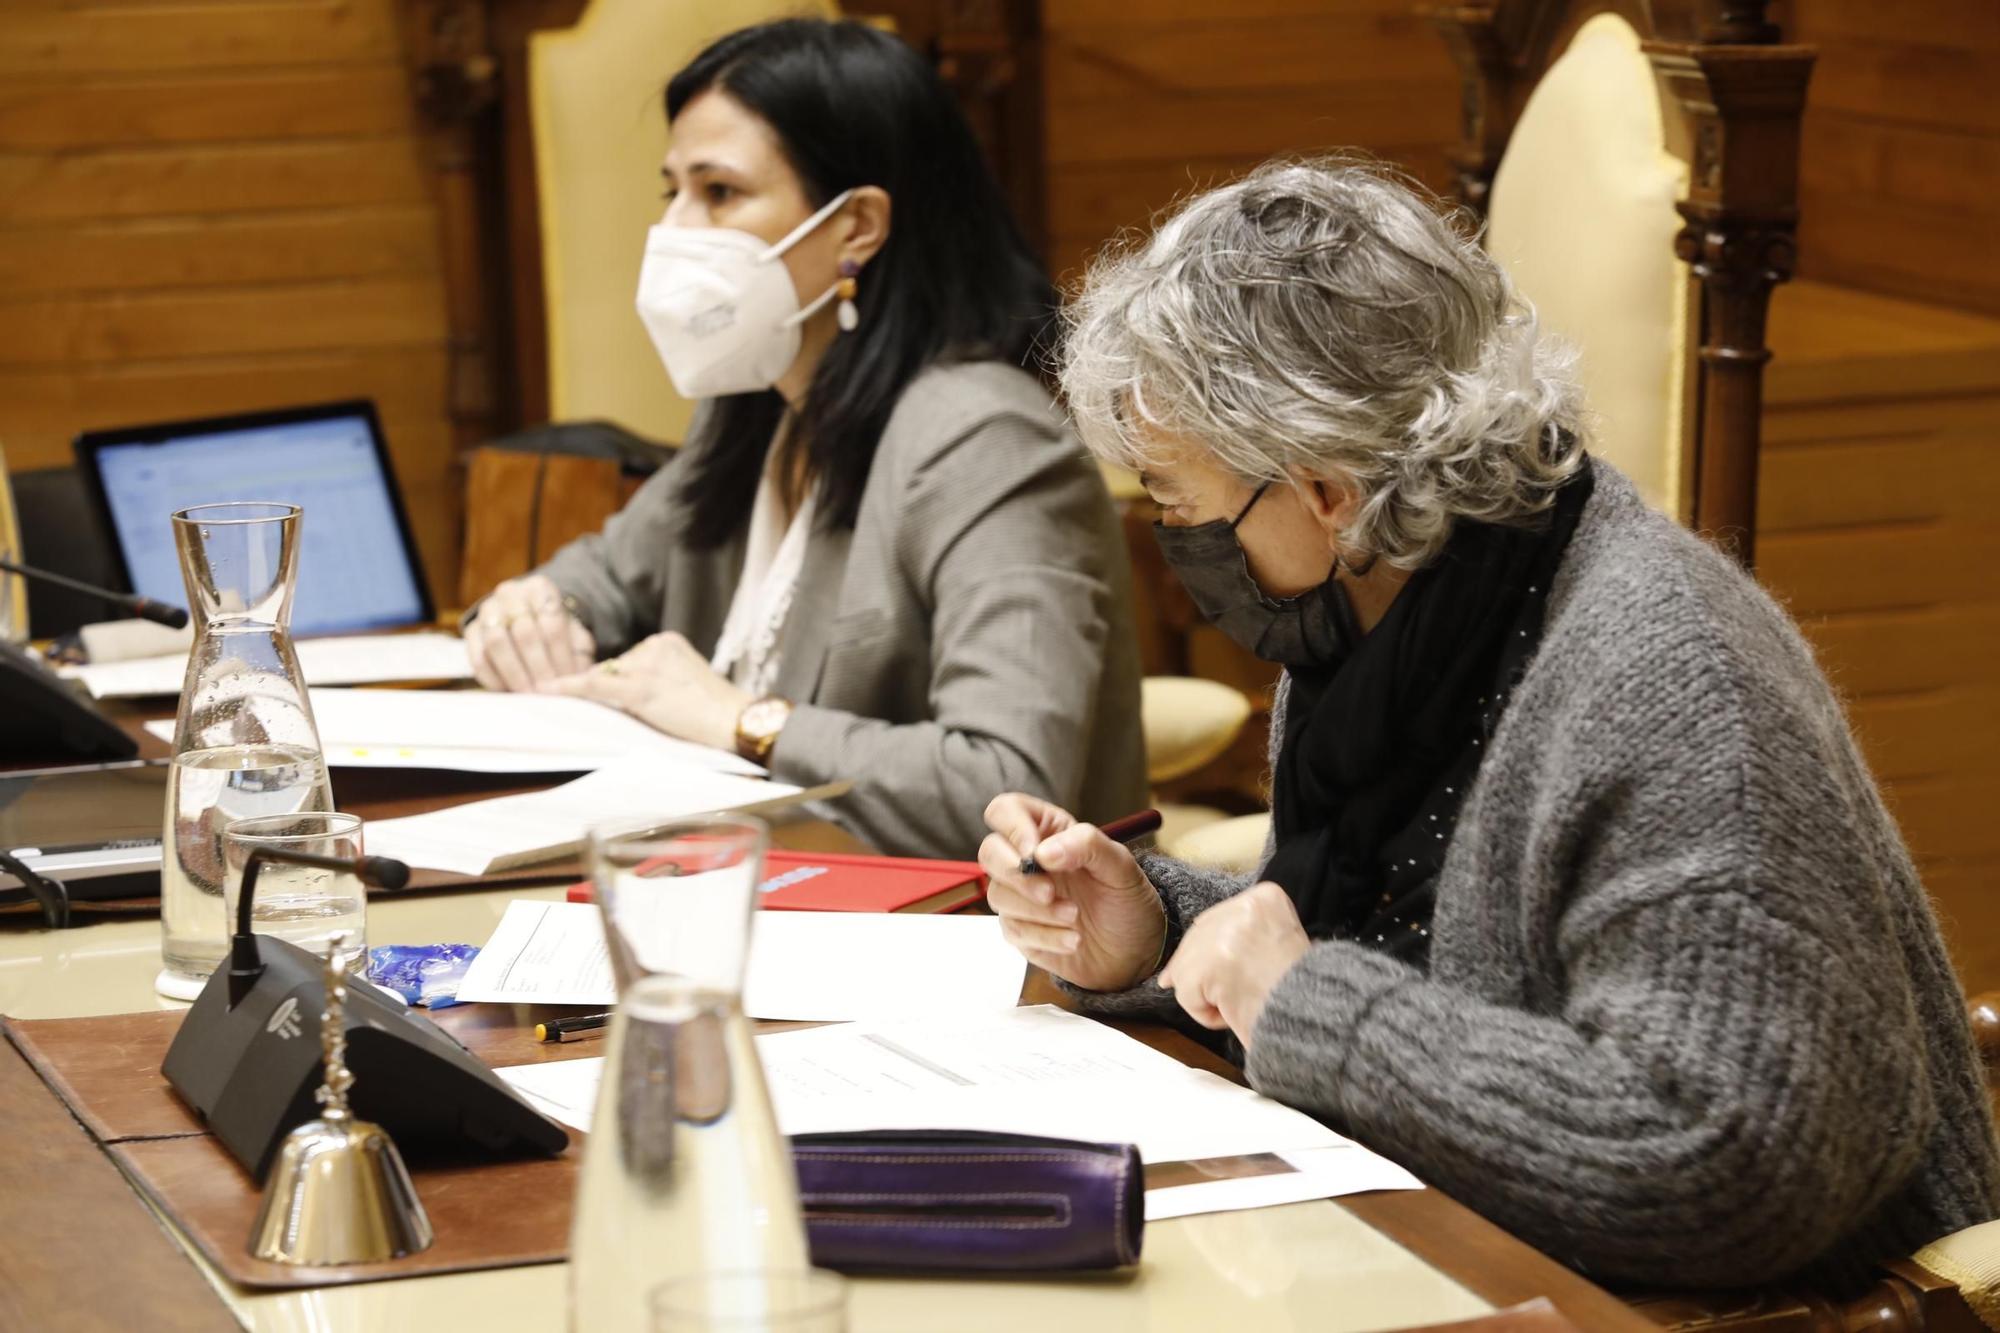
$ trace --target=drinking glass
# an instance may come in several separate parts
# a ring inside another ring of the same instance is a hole
[[[230,927],[223,909],[223,828],[235,817],[334,810],[327,769],[289,630],[303,511],[290,504],[251,502],[200,505],[176,512],[171,521],[195,630],[176,720],[173,769],[166,800],[162,872],[163,967],[155,988],[173,998],[193,999],[224,956]]]
[[[253,929],[280,938],[322,958],[330,942],[340,935],[340,963],[349,971],[361,971],[366,955],[366,892],[362,882],[352,873],[266,860],[258,875],[252,912]],[[363,822],[358,816],[346,813],[300,812],[239,818],[230,821],[224,829],[225,919],[234,930],[244,869],[253,851],[282,850],[358,860],[364,853]]]
[[[802,1271],[810,1265],[789,1145],[779,1132],[740,997],[767,837],[763,823],[749,817],[713,817],[593,831],[590,841],[592,876],[620,998],[607,1034],[605,1068],[579,1181],[570,1249],[571,1327],[582,1333],[647,1333],[650,1292],[677,1276],[716,1270]]]
[[[653,1333],[846,1333],[846,1283],[836,1274],[823,1270],[742,1270],[694,1274],[660,1286],[652,1296]]]

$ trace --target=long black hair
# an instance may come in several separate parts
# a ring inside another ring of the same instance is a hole
[[[699,93],[721,90],[772,126],[814,209],[853,186],[878,185],[893,199],[891,235],[858,278],[858,329],[838,335],[820,363],[791,429],[789,447],[802,450],[826,527],[853,527],[880,435],[904,389],[921,370],[939,360],[992,358],[1033,366],[1057,302],[1046,272],[1029,249],[964,117],[926,61],[898,38],[853,21],[786,19],[744,29],[718,39],[671,79],[664,100],[670,123]],[[775,389],[713,399],[689,445],[696,452],[680,498],[688,510],[685,543],[694,549],[714,549],[746,525],[766,454],[786,406]]]

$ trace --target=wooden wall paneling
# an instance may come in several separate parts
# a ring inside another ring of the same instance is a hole
[[[66,366],[52,373],[47,367],[0,367],[0,418],[10,450],[19,444],[48,463],[66,460],[69,441],[78,430],[168,419],[187,411],[190,403],[227,403],[246,411],[337,399],[367,385],[393,438],[400,436],[392,422],[433,418],[444,399],[443,359],[411,355],[405,347],[374,348],[202,358],[195,362],[169,358]]]
[[[215,144],[166,153],[147,148],[77,148],[54,154],[0,152],[0,194],[9,226],[37,223],[100,223],[109,219],[429,204],[427,171],[413,140],[391,134],[326,141]]]
[[[1401,16],[1412,11],[1410,0],[1239,0],[1136,0],[1044,0],[1049,27],[1102,27],[1136,23],[1163,24],[1211,21],[1232,16],[1247,24],[1272,20],[1322,17],[1337,9],[1342,14],[1376,13]]]
[[[0,27],[0,441],[18,468],[68,463],[70,438],[83,429],[365,395],[377,401],[430,575],[439,592],[455,586],[457,508],[445,380],[446,324],[435,187],[404,64],[398,0],[13,0]]]
[[[1046,60],[1047,207],[1051,269],[1065,282],[1075,282],[1090,255],[1121,230],[1144,227],[1154,213],[1193,191],[1224,182],[1274,155],[1356,148],[1404,165],[1436,189],[1446,184],[1442,148],[1451,135],[1457,89],[1446,54],[1404,0],[1351,0],[1336,7],[1304,0],[1155,0],[1138,6],[1102,0],[1047,0],[1043,7]]]
[[[196,72],[205,75],[232,68],[393,61],[398,52],[392,14],[386,7],[347,0],[277,0],[271,3],[207,4],[180,3],[136,8],[119,5],[117,15],[79,23],[74,10],[14,4],[0,30],[0,77],[41,72],[51,67],[106,73]]]
[[[2000,314],[2000,265],[1996,265],[1993,238],[2000,233],[2000,210],[1915,206],[1891,186],[1878,195],[1810,187],[1802,195],[1802,213],[1812,220],[1803,241],[1808,259],[1805,270],[1826,281],[1854,284],[1868,289],[1953,304]]]
[[[0,289],[18,297],[59,293],[136,292],[273,283],[422,275],[436,269],[437,227],[429,207],[410,205],[384,209],[331,208],[322,210],[138,220],[99,225],[75,225],[21,232],[0,249]]]
[[[2000,929],[1995,929],[1993,899],[2000,890],[2000,853],[1965,855],[1951,862],[1918,862],[1919,871],[1939,918],[1943,934],[1955,966],[1971,994],[1980,994],[1982,984],[1976,979],[2000,977]]]
[[[1789,6],[1788,31],[1822,53],[1807,107],[1801,193],[1800,272],[1805,277],[2000,315],[2000,256],[1990,242],[2000,231],[2000,197],[1987,187],[2000,167],[2000,106],[1990,94],[2000,75],[2000,7],[1963,0],[1914,0],[1891,6],[1867,0],[1797,0]]]
[[[181,144],[240,141],[247,136],[260,141],[406,133],[411,129],[408,93],[400,68],[312,69],[270,73],[113,77],[10,76],[0,90],[0,150],[65,150],[94,145]]]
[[[1177,177],[1188,159],[1324,152],[1354,145],[1393,158],[1391,150],[1436,146],[1452,119],[1449,107],[1440,113],[1434,104],[1414,104],[1409,83],[1385,80],[1342,84],[1324,90],[1229,91],[1210,96],[1165,98],[1141,115],[1130,114],[1130,99],[1115,96],[1059,103],[1050,108],[1051,165],[1106,165],[1115,163],[1154,162],[1162,164],[1164,179]]]
[[[1806,628],[1823,670],[1838,691],[1847,696],[1889,695],[1947,689],[1966,678],[1967,663],[1976,663],[2000,646],[2000,603],[1976,603],[1970,606],[1929,606],[1819,615]]]
[[[442,343],[444,328],[442,291],[434,277],[361,280],[108,295],[76,294],[13,299],[5,304],[6,319],[0,321],[0,366],[56,366],[77,362],[111,362],[133,359],[240,355],[260,351]]]
[[[1051,92],[1066,99],[1088,90],[1091,97],[1174,96],[1283,88],[1309,90],[1328,86],[1333,71],[1382,83],[1421,81],[1441,68],[1430,27],[1411,9],[1326,6],[1318,13],[1249,22],[1233,11],[1222,11],[1204,20],[1165,22],[1117,21],[1092,25],[1065,22],[1048,50],[1047,73]],[[1447,121],[1454,108],[1446,101]]]
[[[2000,526],[1991,521],[1991,497],[2000,491],[2000,322],[1806,282],[1783,294],[1773,309],[1771,404],[1766,412],[1759,495],[1760,577],[1800,620],[1829,678],[1845,700],[1856,735],[1934,900],[1962,978],[1972,993],[2000,986],[2000,823],[1990,816],[2000,794],[2000,659]]]

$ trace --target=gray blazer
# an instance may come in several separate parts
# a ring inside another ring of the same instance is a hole
[[[883,432],[853,531],[814,531],[783,635],[777,692],[797,705],[774,747],[773,776],[803,786],[847,778],[856,786],[827,813],[884,853],[970,858],[984,835],[982,811],[994,794],[1031,791],[1097,822],[1137,809],[1147,794],[1136,645],[1122,535],[1103,483],[1037,380],[1012,366],[984,362],[935,367],[909,385]],[[744,535],[711,552],[682,549],[684,454],[651,478],[602,532],[564,546],[541,570],[575,601],[602,654],[616,654],[654,632],[676,630],[707,654],[717,641],[745,561]]]

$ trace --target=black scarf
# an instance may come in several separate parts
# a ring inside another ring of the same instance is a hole
[[[1538,530],[1461,521],[1438,561],[1414,574],[1377,625],[1342,660],[1330,666],[1292,670],[1286,724],[1273,775],[1274,854],[1263,875],[1285,887],[1312,939],[1350,939],[1422,966],[1427,964],[1435,886],[1457,813],[1512,688],[1539,644],[1547,594],[1594,482],[1587,458]]]

